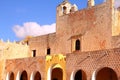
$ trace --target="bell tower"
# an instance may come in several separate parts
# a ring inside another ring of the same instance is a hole
[[[69,13],[72,5],[67,1],[69,0],[64,0],[57,8],[57,15],[60,16],[64,15]]]
[[[61,4],[57,6],[57,16],[60,16],[65,15],[78,10],[77,6],[74,4],[73,6],[68,0],[64,0]]]
[[[65,22],[67,21],[64,21],[68,18],[64,18],[66,17],[71,13],[73,13],[77,11],[78,11],[78,7],[74,4],[73,5],[67,0],[65,0],[57,6],[57,8],[56,12],[57,10],[56,15],[56,33],[58,33],[63,34],[62,30],[61,32],[62,28],[64,28],[66,28],[62,26],[65,26]],[[62,18],[63,20],[61,20]],[[61,24],[62,24],[62,25],[61,26]],[[66,29],[63,29],[64,30]]]

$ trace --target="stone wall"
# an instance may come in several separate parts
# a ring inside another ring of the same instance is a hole
[[[7,42],[0,41],[0,73],[1,71],[0,76],[0,80],[4,80],[6,79],[2,79],[6,76],[4,75],[5,73],[5,63],[6,59],[10,59],[23,58],[31,57],[31,55],[29,51],[29,46],[21,44],[22,43],[11,42],[7,41]]]
[[[84,79],[82,80],[95,80],[92,78],[95,78],[97,73],[102,69],[104,68],[108,68],[112,70],[116,73],[118,80],[120,79],[120,61],[119,63],[120,57],[120,48],[115,48],[117,49],[101,50],[97,51],[83,52],[76,52],[65,55],[67,56],[60,55],[62,54],[52,56],[40,57],[31,58],[15,59],[6,60],[5,65],[6,63],[5,68],[4,77],[3,80],[4,80],[4,78],[9,78],[10,73],[13,72],[14,74],[14,79],[16,79],[20,78],[22,72],[25,71],[27,72],[28,80],[30,80],[33,75],[32,74],[37,71],[40,73],[41,77],[42,80],[50,80],[52,71],[53,69],[58,68],[62,69],[63,75],[63,80],[73,80],[71,79],[75,77],[76,72],[80,70],[83,71]]]
[[[28,80],[30,80],[30,78],[34,77],[34,73],[38,71],[39,72],[41,76],[41,80],[45,80],[44,73],[45,75],[45,57],[37,57],[33,58],[29,58],[15,59],[11,60],[13,59],[7,60],[6,59],[5,71],[5,75],[6,77],[4,77],[8,79],[6,80],[9,80],[9,77],[7,76],[10,76],[10,73],[13,72],[14,76],[14,80],[19,80],[21,76],[21,73],[24,71],[28,72],[27,73]],[[4,78],[3,80],[5,80]]]
[[[112,28],[112,13],[111,4],[107,2],[103,2],[105,3],[98,5],[88,8],[71,13],[61,16],[57,16],[56,36],[58,36],[60,41],[62,41],[59,43],[64,43],[66,41],[67,48],[66,50],[66,46],[62,45],[58,46],[58,48],[63,47],[62,50],[62,51],[66,51],[66,53],[72,52],[71,46],[73,42],[69,42],[73,40],[72,39],[71,37],[79,35],[81,36],[74,38],[76,39],[80,38],[81,40],[81,51],[91,51],[95,50],[108,49],[112,47],[111,44]]]
[[[34,37],[29,40],[29,44],[31,53],[32,55],[32,50],[36,50],[36,56],[43,56],[47,55],[47,49],[50,48],[50,51],[51,55],[55,53],[56,53],[57,47],[58,46],[57,43],[56,37],[56,33],[52,33],[54,34],[43,35],[43,36]]]
[[[67,80],[70,80],[71,77],[75,77],[71,75],[75,75],[75,74],[78,70],[82,70],[86,75],[86,79],[84,80],[91,80],[93,76],[94,77],[97,77],[94,74],[94,72],[96,72],[103,68],[105,68],[105,67],[113,69],[117,75],[118,80],[120,80],[120,56],[119,57],[120,53],[120,49],[111,49],[107,50],[96,51],[86,52],[80,52],[69,54],[66,56],[66,68],[67,76]]]
[[[30,51],[29,48],[29,46],[21,44],[22,43],[11,42],[7,41],[9,42],[0,42],[0,56],[1,58],[0,59],[13,59],[18,58],[31,57],[31,55],[29,51]]]
[[[106,49],[112,48],[111,44],[112,38],[112,14],[113,16],[112,12],[111,3],[108,1],[107,1],[102,4],[86,8],[86,9],[81,10],[73,12],[59,16],[59,10],[57,10],[56,30],[56,33],[46,35],[42,36],[35,37],[30,39],[29,42],[30,47],[31,51],[31,55],[32,54],[32,50],[36,50],[37,56],[44,55],[48,54],[47,53],[47,48],[50,48],[51,52],[51,54],[60,53],[64,54],[73,52],[74,50],[75,45],[74,44],[77,39],[80,39],[81,43],[81,51],[90,51]],[[61,4],[61,5],[65,6],[62,4]]]

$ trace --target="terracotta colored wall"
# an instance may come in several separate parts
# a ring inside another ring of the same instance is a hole
[[[28,80],[30,80],[31,74],[34,73],[33,76],[35,73],[36,72],[38,71],[39,72],[41,76],[41,80],[44,80],[45,79],[44,74],[45,76],[45,57],[37,57],[35,58],[25,58],[21,59],[7,60],[6,62],[5,69],[6,67],[5,73],[5,77],[3,78],[6,78],[7,74],[9,74],[11,72],[15,73],[14,74],[14,79],[16,80],[18,73],[20,73],[19,76],[21,76],[21,74],[24,70],[25,71],[27,72]]]
[[[103,4],[95,6],[96,7],[93,7],[85,9],[72,13],[68,14],[69,15],[57,16],[57,33],[56,31],[57,36],[61,37],[60,39],[63,39],[62,37],[64,37],[64,40],[65,41],[61,40],[60,44],[61,43],[65,43],[64,42],[67,41],[66,45],[68,45],[68,50],[66,50],[66,53],[69,53],[71,50],[71,48],[69,44],[73,44],[68,41],[71,41],[71,37],[74,36],[81,35],[79,36],[81,39],[81,43],[82,51],[90,51],[102,49],[106,49],[111,48],[111,39],[112,33],[110,32],[112,32],[111,28],[112,30],[112,25],[110,24],[112,24],[111,20],[112,22],[111,13],[111,8],[109,6],[105,6],[110,4],[106,3],[103,3]],[[63,45],[59,45],[63,47],[63,48],[62,52],[67,47]],[[76,40],[78,38],[77,36]]]
[[[44,55],[46,55],[48,46],[50,49],[51,47],[51,54],[63,53],[62,54],[70,53],[72,52],[75,45],[73,45],[76,39],[80,38],[81,42],[81,51],[91,51],[95,50],[108,49],[112,47],[111,45],[112,27],[112,12],[111,8],[107,2],[100,5],[97,5],[97,6],[85,9],[72,13],[61,16],[57,16],[59,15],[57,14],[56,29],[56,33],[42,36],[35,37],[30,39],[29,43],[31,51],[31,55],[32,54],[32,50],[37,50],[37,56]],[[78,36],[79,37],[74,37],[74,36]],[[58,13],[60,12],[56,12]],[[73,39],[75,40],[72,40]]]
[[[82,53],[80,52],[76,53],[68,54],[66,58],[66,66],[67,80],[71,80],[70,79],[72,75],[72,72],[75,76],[76,71],[81,70],[85,72],[87,79],[87,80],[91,80],[93,76],[94,77],[97,77],[95,76],[97,73],[98,72],[105,67],[107,67],[111,69],[113,69],[113,70],[117,75],[118,80],[120,79],[120,65],[119,67],[120,60],[119,62],[120,57],[117,55],[120,55],[120,50],[118,49],[112,49],[110,50],[103,50],[99,51],[87,52],[82,52]]]
[[[56,51],[58,44],[57,46],[56,34],[54,33],[52,34],[50,34],[42,36],[35,37],[30,39],[29,42],[30,50],[32,55],[32,50],[36,50],[36,56],[43,56],[47,55],[47,48],[48,48],[52,49],[50,50],[52,55],[53,54],[57,52]]]

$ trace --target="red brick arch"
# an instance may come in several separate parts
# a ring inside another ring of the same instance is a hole
[[[26,71],[24,71],[21,73],[20,80],[28,80],[28,76]]]
[[[14,80],[14,73],[12,72],[8,72],[6,78],[6,80]]]
[[[76,70],[72,72],[70,80],[87,80],[87,78],[86,74],[83,70],[79,69],[77,70]]]
[[[101,68],[93,72],[92,79],[93,80],[118,80],[118,78],[116,73],[112,68],[106,67],[102,67],[104,68]]]
[[[33,71],[30,77],[30,80],[41,80],[41,75],[39,71],[35,71],[34,73]]]

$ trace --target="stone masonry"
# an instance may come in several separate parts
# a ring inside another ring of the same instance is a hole
[[[88,7],[84,9],[80,10],[78,10],[77,5],[73,5],[67,0],[65,0],[57,6],[56,11],[56,32],[54,33],[49,34],[40,36],[33,37],[29,37],[24,40],[17,42],[12,43],[8,41],[9,42],[0,41],[0,80],[120,80],[120,22],[120,8],[115,8],[114,6],[115,0],[107,0],[104,2],[98,5],[95,4],[95,0],[88,0]]]

